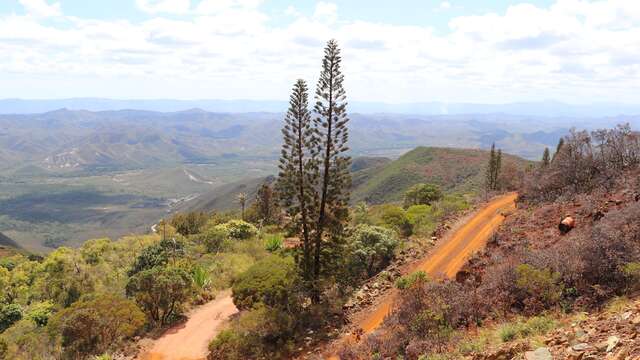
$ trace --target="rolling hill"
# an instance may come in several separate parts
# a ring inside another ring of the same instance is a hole
[[[418,147],[395,160],[378,157],[363,157],[352,159],[352,190],[351,203],[363,201],[372,204],[401,201],[406,190],[417,183],[433,183],[438,185],[446,192],[478,192],[483,185],[484,178],[489,152],[484,150],[429,147]],[[177,212],[200,210],[208,211],[215,210],[228,210],[237,208],[234,196],[240,192],[246,193],[249,199],[253,201],[258,186],[265,182],[272,182],[276,179],[272,176],[252,179],[222,186],[191,200],[176,208]],[[503,159],[503,166],[515,166],[521,169],[530,162],[514,155],[504,154]]]

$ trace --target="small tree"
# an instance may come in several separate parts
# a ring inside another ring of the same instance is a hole
[[[545,147],[542,158],[542,167],[545,168],[550,164],[550,152],[548,147]]]
[[[259,188],[256,195],[255,207],[257,215],[258,220],[265,224],[270,224],[275,222],[277,215],[278,209],[277,204],[276,197],[272,188],[268,183],[263,183]]]
[[[246,193],[242,192],[241,192],[236,195],[236,200],[240,206],[241,208],[241,219],[244,220],[245,220],[245,209],[246,205],[247,197]]]
[[[551,160],[552,161],[554,161],[559,154],[562,149],[564,145],[564,139],[565,138],[561,137],[558,142],[557,147],[556,145],[556,150]]]
[[[153,324],[160,325],[168,324],[182,309],[183,303],[187,300],[192,288],[192,283],[190,275],[182,268],[158,266],[153,268],[139,272],[130,279],[126,287],[127,296],[133,297],[146,314],[149,319]]]
[[[144,314],[132,301],[112,295],[103,294],[93,300],[81,301],[76,302],[68,308],[64,309],[53,316],[48,327],[51,337],[61,337],[64,351],[70,358],[84,358],[89,355],[98,355],[103,353],[111,347],[116,346],[120,340],[134,335],[141,329],[145,322]]]
[[[399,243],[393,231],[378,226],[362,225],[358,225],[354,230],[348,241],[348,246],[350,257],[349,263],[351,272],[362,276],[371,277],[390,262],[393,257],[393,251]]]
[[[434,202],[441,199],[443,195],[442,192],[438,186],[433,184],[426,184],[417,184],[413,186],[405,193],[404,199],[404,203],[405,209],[413,205],[430,205]]]

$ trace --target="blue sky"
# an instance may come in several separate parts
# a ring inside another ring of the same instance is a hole
[[[122,98],[159,98],[286,99],[292,83],[300,76],[313,84],[318,74],[323,43],[335,37],[342,45],[347,89],[350,98],[363,101],[408,102],[432,101],[501,103],[519,101],[556,100],[574,103],[618,101],[636,103],[640,82],[640,2],[621,0],[550,0],[524,1],[400,0],[396,1],[362,0],[310,1],[264,0],[0,0],[0,98],[55,98],[88,96]]]

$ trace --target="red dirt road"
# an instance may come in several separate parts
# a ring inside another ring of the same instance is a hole
[[[187,322],[182,324],[177,325],[169,329],[158,339],[153,344],[147,351],[138,356],[138,360],[199,360],[206,359],[208,352],[208,344],[221,330],[225,322],[228,318],[239,311],[233,303],[231,296],[230,291],[226,291],[218,295],[216,299],[204,305],[197,308],[190,314]]]
[[[407,273],[418,271],[424,271],[432,278],[439,278],[444,277],[451,278],[455,276],[471,255],[483,248],[491,236],[497,229],[504,219],[503,212],[514,209],[517,194],[511,193],[496,198],[491,201],[473,215],[463,224],[442,241],[428,256],[411,267]],[[384,297],[380,303],[365,310],[360,318],[356,317],[355,322],[366,334],[370,333],[380,326],[385,318],[390,312],[397,294],[397,290],[392,290]],[[331,355],[330,359],[339,359]],[[344,339],[349,342],[354,339]]]

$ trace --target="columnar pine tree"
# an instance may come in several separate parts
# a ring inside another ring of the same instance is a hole
[[[290,99],[290,105],[285,118],[285,124],[282,130],[283,142],[279,167],[280,171],[276,186],[281,203],[286,210],[301,238],[303,251],[302,258],[298,262],[305,279],[310,280],[313,274],[312,263],[312,242],[311,235],[317,212],[317,202],[318,196],[316,188],[318,180],[317,143],[316,133],[312,126],[311,114],[309,110],[307,85],[304,80],[299,80],[295,83]]]
[[[340,65],[341,61],[340,50],[335,40],[330,40],[325,47],[325,54],[322,64],[322,70],[317,84],[314,125],[319,138],[318,148],[319,152],[321,177],[319,182],[320,188],[319,208],[314,237],[314,279],[318,281],[322,270],[321,256],[324,239],[326,235],[335,235],[341,233],[342,225],[348,217],[349,190],[351,183],[351,179],[349,171],[350,157],[343,155],[347,151],[348,133],[347,124],[349,120],[346,111],[346,94],[343,87],[344,77],[341,73]]]
[[[555,153],[554,154],[551,160],[551,162],[553,162],[559,154],[564,145],[564,138],[561,137],[558,142]]]
[[[542,158],[542,167],[545,168],[549,165],[551,160],[550,157],[550,152],[548,147],[545,147]]]
[[[247,197],[246,193],[241,192],[236,195],[236,199],[238,202],[241,208],[241,219],[244,220],[245,220],[245,209],[246,205]]]
[[[501,169],[502,161],[502,153],[501,149],[498,149],[495,161],[494,175],[493,178],[493,189],[496,190],[499,188],[499,178]]]
[[[485,185],[488,192],[494,189],[494,176],[496,164],[496,160],[495,143],[493,143],[491,147],[488,166],[487,169],[485,181]]]

